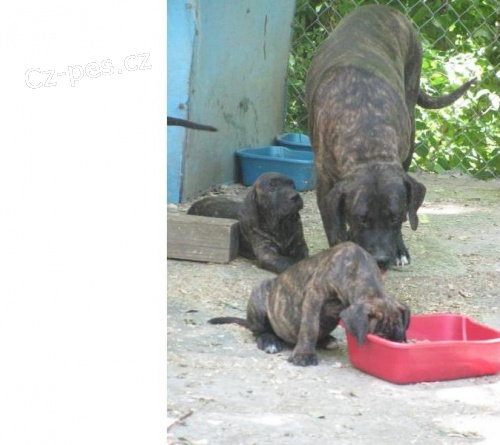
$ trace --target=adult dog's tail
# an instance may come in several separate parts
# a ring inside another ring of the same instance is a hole
[[[211,131],[213,132],[218,131],[217,128],[211,126],[200,124],[183,119],[167,116],[167,125],[170,126],[181,126],[187,128],[206,131]]]
[[[426,95],[421,89],[418,96],[417,104],[424,108],[429,109],[437,109],[445,107],[450,105],[460,98],[470,87],[472,85],[476,82],[476,78],[475,78],[465,83],[459,88],[452,92],[447,95],[438,97],[433,97]]]

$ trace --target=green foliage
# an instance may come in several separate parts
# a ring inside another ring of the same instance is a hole
[[[437,110],[426,110],[417,106],[416,113],[417,138],[414,158],[411,168],[437,172],[456,170],[469,173],[483,179],[500,176],[500,52],[498,16],[498,5],[496,0],[456,0],[452,2],[444,0],[408,0],[381,2],[395,7],[408,15],[418,29],[424,49],[424,58],[422,70],[421,87],[427,94],[439,96],[451,91],[467,80],[476,77],[478,82],[466,95],[450,107]],[[316,49],[343,16],[358,6],[372,1],[297,0],[295,22],[289,66],[287,131],[307,133],[307,112],[304,102],[304,84],[308,68]]]

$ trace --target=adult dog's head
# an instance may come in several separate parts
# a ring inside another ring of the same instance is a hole
[[[380,297],[364,302],[356,303],[343,310],[340,314],[341,319],[347,329],[356,339],[360,345],[364,343],[368,334],[374,334],[389,340],[397,342],[406,342],[406,331],[410,322],[410,311],[407,306],[390,298],[381,298]]]
[[[358,169],[352,174],[340,180],[329,193],[328,198],[334,217],[331,239],[348,239],[360,245],[374,257],[381,269],[387,269],[391,264],[404,265],[410,263],[409,254],[404,245],[401,234],[402,223],[409,219],[410,225],[413,230],[417,230],[418,220],[417,211],[424,199],[426,190],[424,186],[410,176],[399,166],[388,164],[377,164],[378,165]]]
[[[286,176],[278,173],[270,172],[261,175],[256,181],[249,193],[249,199],[253,200],[258,209],[258,213],[262,216],[279,220],[291,214],[299,212],[303,206],[302,198],[296,189],[293,180]]]

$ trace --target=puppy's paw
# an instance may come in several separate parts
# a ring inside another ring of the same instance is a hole
[[[292,353],[292,355],[288,358],[288,362],[289,362],[297,366],[305,366],[318,365],[318,359],[316,354],[314,353]]]
[[[330,335],[325,338],[319,341],[318,340],[317,346],[328,350],[335,350],[339,348],[339,345],[336,338]]]
[[[278,274],[279,274],[285,270],[289,267],[294,264],[295,261],[292,258],[281,256],[278,257],[269,259],[267,264],[267,268],[264,264],[263,268],[267,269]]]
[[[257,344],[258,348],[268,353],[273,354],[280,352],[283,348],[283,344],[281,340],[275,335],[271,333],[264,333],[257,338]]]

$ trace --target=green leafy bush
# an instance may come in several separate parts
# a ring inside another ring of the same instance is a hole
[[[498,6],[496,0],[416,1],[385,2],[406,13],[418,28],[424,49],[421,88],[429,95],[442,95],[461,85],[465,81],[474,77],[478,79],[477,84],[462,98],[450,107],[437,110],[426,110],[417,106],[416,113],[417,139],[414,159],[411,168],[435,172],[454,170],[468,173],[483,179],[500,176],[500,56]],[[370,2],[333,2],[325,0],[297,0],[294,32],[289,67],[287,131],[307,133],[307,112],[304,102],[304,84],[308,68],[315,50],[337,24],[340,19],[357,6]]]

